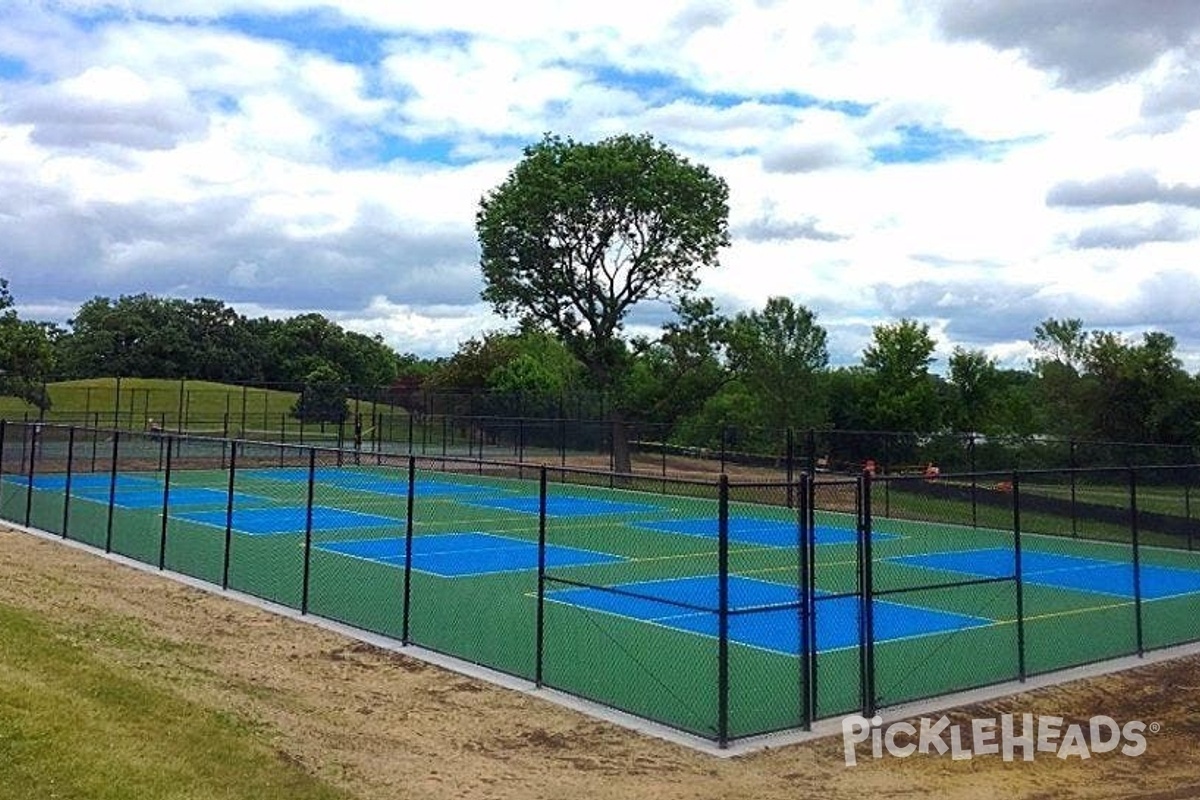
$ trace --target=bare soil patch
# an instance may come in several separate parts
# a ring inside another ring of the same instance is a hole
[[[117,565],[86,552],[22,533],[0,530],[0,602],[38,613],[114,664],[215,710],[237,717],[281,755],[365,798],[703,798],[841,798],[922,796],[938,798],[1200,798],[1200,658],[1188,658],[1035,692],[954,712],[955,721],[1025,712],[1085,720],[1096,714],[1160,724],[1140,758],[1111,753],[1063,760],[1042,752],[1034,762],[1006,762],[996,755],[955,762],[945,755],[861,760],[859,767],[846,768],[839,737],[730,759],[718,759],[583,716],[540,699],[487,684],[153,575]]]

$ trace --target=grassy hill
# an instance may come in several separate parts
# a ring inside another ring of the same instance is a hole
[[[273,434],[276,439],[281,432],[294,431],[301,423],[291,414],[298,398],[298,392],[250,387],[195,380],[124,378],[118,380],[112,377],[48,383],[51,406],[44,414],[45,421],[146,431],[153,424],[171,430],[181,429],[195,433],[243,435]],[[405,410],[385,405],[349,400],[349,414],[362,413],[366,425],[374,415],[388,428],[396,427],[396,417],[406,417]],[[39,410],[18,397],[0,397],[0,418],[11,420],[39,419]],[[310,424],[315,433],[321,426]]]

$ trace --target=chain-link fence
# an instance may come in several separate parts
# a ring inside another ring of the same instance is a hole
[[[550,456],[541,464],[492,458],[490,452],[400,454],[52,424],[0,422],[0,517],[103,550],[524,678],[722,743],[911,701],[1200,639],[1200,524],[1193,506],[1200,464],[1166,465],[848,476],[798,470],[792,480],[688,479],[568,466]]]

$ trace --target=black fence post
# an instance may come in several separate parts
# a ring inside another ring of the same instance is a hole
[[[729,489],[728,476],[722,472],[718,479],[718,620],[718,661],[717,668],[718,688],[717,729],[718,745],[723,748],[728,744],[729,720],[729,655],[728,651],[729,595],[728,587],[729,571]]]
[[[795,441],[793,428],[789,427],[786,430],[785,455],[785,464],[786,498],[787,508],[795,508],[794,487],[794,455]]]
[[[166,436],[164,484],[161,516],[160,541],[158,564],[158,570],[164,570],[165,566],[168,530],[169,512],[174,438]]]
[[[228,589],[231,557],[231,551],[235,494],[236,466],[238,450],[235,443],[230,448],[228,485],[227,492],[226,518],[224,536],[224,545],[221,589]]]
[[[1076,507],[1077,499],[1077,475],[1076,470],[1077,466],[1076,447],[1076,442],[1072,439],[1069,443],[1070,509],[1072,538],[1078,537],[1078,515]]]
[[[177,432],[182,432],[186,390],[186,379],[181,379],[178,398],[177,411],[177,421],[176,428]],[[163,425],[164,431],[167,427],[165,419]]]
[[[1133,581],[1135,612],[1135,628],[1137,655],[1140,657],[1144,656],[1143,613],[1140,560],[1139,525],[1137,499],[1137,474],[1136,469],[1131,467],[1129,471],[1130,517],[1133,570]]]
[[[1194,550],[1194,525],[1192,524],[1191,495],[1191,483],[1190,479],[1195,470],[1191,468],[1186,468],[1184,472],[1184,499],[1185,519],[1187,523],[1187,548],[1189,552]]]
[[[4,473],[5,459],[4,461],[5,445],[7,438],[7,420],[0,417],[0,499],[2,499],[4,494],[2,478]],[[2,504],[0,506],[0,517],[4,517]]]
[[[35,466],[37,459],[37,453],[44,423],[36,422],[27,425],[27,429],[32,431],[28,466],[27,471],[27,483],[26,500],[24,514],[24,523],[26,527],[30,526],[32,518],[32,508],[35,477]]]
[[[1016,598],[1017,648],[1018,678],[1021,682],[1025,682],[1027,675],[1025,636],[1024,591],[1022,560],[1021,517],[1020,512],[1020,481],[1019,472],[1013,471],[1011,481],[1013,509],[1014,556],[1014,575]]]
[[[92,440],[90,472],[96,472],[98,457],[99,423],[99,412],[97,412],[91,428]]]
[[[115,396],[113,416],[113,427],[114,431],[120,428],[121,387],[121,376],[117,374],[115,381]]]
[[[971,473],[971,502],[972,528],[978,528],[978,499],[977,495],[978,485],[976,454],[975,450],[976,444],[975,435],[969,434],[968,444],[969,454],[969,466]]]
[[[800,660],[801,723],[804,730],[810,730],[813,716],[813,687],[815,639],[812,615],[813,607],[813,586],[811,565],[809,559],[810,542],[813,536],[812,519],[812,477],[806,473],[801,473],[798,490],[798,582],[799,588]]]
[[[862,613],[861,621],[862,639],[862,672],[863,716],[869,718],[874,717],[875,701],[873,590],[872,519],[872,509],[871,504],[873,475],[865,470],[862,477],[861,553],[862,575],[861,579]]]
[[[73,456],[76,431],[76,426],[70,426],[68,433],[68,443],[67,450],[62,523],[62,539],[68,538],[69,520],[70,511],[73,473]],[[2,434],[0,434],[0,451],[2,451],[3,441]]]
[[[546,570],[546,557],[547,537],[546,532],[548,483],[546,465],[541,465],[539,472],[539,508],[538,531],[538,568],[537,587],[535,661],[535,685],[539,688],[543,686],[544,664],[544,617]]]
[[[105,552],[110,554],[112,547],[114,520],[115,498],[117,489],[120,431],[114,428],[113,432],[113,444],[111,454],[109,489],[109,499],[107,513],[105,544]]]
[[[728,440],[728,425],[722,424],[720,435],[720,472],[725,474],[726,468],[726,464]]]
[[[816,440],[815,431],[811,428],[806,430],[805,439],[805,468],[810,476],[815,476],[818,462],[818,457],[816,454]],[[829,468],[828,463],[825,468]]]
[[[316,452],[315,448],[309,448],[304,541],[304,555],[302,579],[301,615],[308,614],[310,586],[313,515],[315,484]]]
[[[401,638],[402,644],[406,645],[410,644],[411,588],[414,523],[413,519],[415,483],[415,457],[410,453],[408,460],[405,536],[404,582],[403,593],[402,618],[402,631]]]

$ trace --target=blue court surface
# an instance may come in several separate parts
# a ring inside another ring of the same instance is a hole
[[[775,547],[796,548],[799,532],[798,522],[781,520],[731,516],[729,520],[729,540],[744,544],[751,544]],[[637,526],[661,532],[717,539],[719,523],[717,517],[652,521],[635,523]],[[856,530],[817,525],[814,530],[815,543],[819,545],[850,544],[857,542]],[[896,537],[889,534],[874,532],[871,541],[880,541]]]
[[[590,516],[594,515],[640,513],[659,510],[651,505],[572,496],[559,495],[546,497],[546,516],[559,517]],[[498,497],[469,501],[469,504],[508,511],[532,514],[539,514],[540,500],[538,496],[514,496],[512,497]]]
[[[1027,584],[1088,592],[1130,599],[1135,597],[1132,562],[1113,561],[1022,549],[1022,579]],[[1015,576],[1014,550],[1006,548],[985,549],[921,554],[889,558],[891,562],[927,569],[943,570],[984,577]],[[1150,600],[1200,593],[1200,571],[1141,563],[1140,568],[1141,597]]]
[[[71,475],[72,492],[91,489],[101,489],[107,492],[112,481],[112,476],[108,473],[84,473]],[[120,490],[124,488],[149,490],[156,486],[161,488],[161,484],[156,478],[117,474],[116,485]],[[62,492],[66,487],[68,477],[64,474],[48,474],[42,475],[34,475],[33,489]],[[22,475],[9,475],[4,477],[5,481],[19,484],[24,487],[29,485],[29,477]]]
[[[172,487],[169,496],[170,508],[185,506],[226,506],[228,502],[227,491],[200,487]],[[155,488],[143,488],[139,486],[125,487],[119,486],[113,500],[113,506],[132,509],[162,509],[164,491],[161,485]],[[110,495],[108,486],[87,489],[72,493],[80,498],[90,502],[108,504]],[[246,494],[234,493],[235,504],[249,503],[261,505],[271,503],[269,499]]]
[[[314,469],[314,478],[317,483],[358,491],[404,497],[408,492],[408,472],[398,471],[391,475],[370,472],[352,471],[330,467]],[[472,494],[504,492],[497,488],[433,479],[417,478],[414,482],[414,491],[417,496]],[[307,468],[284,468],[249,470],[241,473],[241,476],[291,482],[307,483],[309,477]]]
[[[477,532],[415,536],[412,541],[413,569],[443,577],[466,577],[506,572],[534,570],[539,566],[537,542]],[[405,564],[405,539],[401,538],[328,542],[316,545],[315,549],[398,567]],[[546,564],[555,568],[621,562],[623,558],[608,554],[561,546],[546,545]]]
[[[304,533],[307,522],[307,511],[304,506],[292,507],[234,508],[231,527],[236,532],[251,535],[264,535]],[[312,506],[312,530],[346,529],[374,527],[403,528],[404,520],[322,506]],[[183,512],[171,515],[177,518],[224,529],[226,525],[226,510],[221,510]]]
[[[718,578],[714,575],[617,585],[612,588],[640,596],[635,597],[595,588],[575,588],[548,592],[545,599],[584,610],[602,612],[714,638],[718,636],[719,617],[715,610],[698,610],[688,605],[714,609],[717,603]],[[729,605],[728,628],[730,642],[791,655],[801,653],[800,596],[796,587],[731,575],[728,583]],[[993,620],[916,606],[876,600],[874,604],[874,636],[877,643],[990,625]],[[859,646],[859,601],[856,596],[824,599],[817,595],[815,606],[816,650],[827,651]]]

